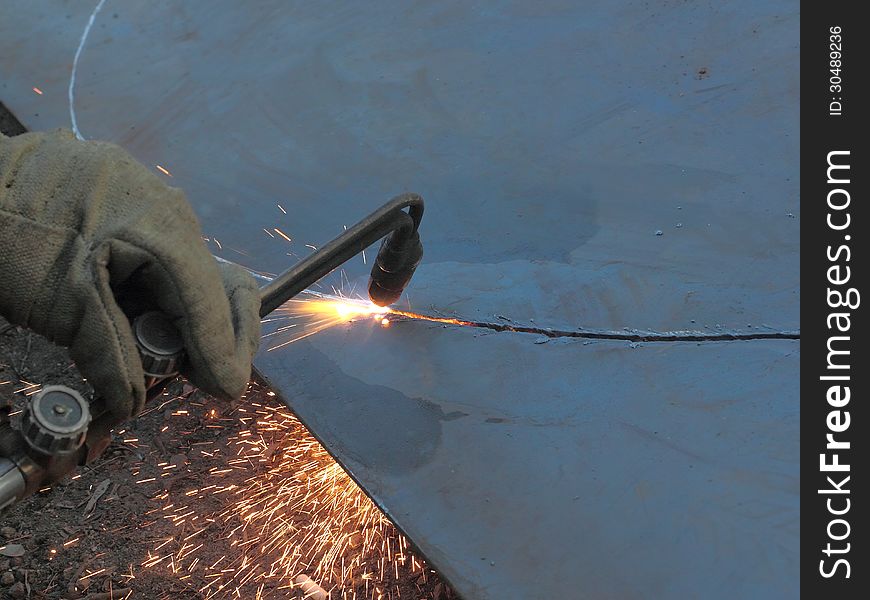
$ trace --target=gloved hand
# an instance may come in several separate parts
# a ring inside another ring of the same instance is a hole
[[[71,132],[61,130],[48,133],[30,133],[7,139],[0,133],[0,314],[68,348],[75,363],[116,417],[123,420],[140,413],[145,400],[144,377],[128,318],[118,303],[150,303],[170,316],[184,338],[190,380],[204,391],[228,400],[242,395],[249,379],[252,357],[259,344],[259,296],[255,281],[245,270],[227,265],[219,267],[201,239],[200,227],[182,191],[168,186],[118,146],[107,143],[76,140]]]

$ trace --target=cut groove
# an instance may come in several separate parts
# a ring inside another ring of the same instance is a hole
[[[409,319],[488,329],[495,331],[535,334],[552,338],[574,338],[638,342],[699,342],[773,340],[800,340],[800,330],[783,330],[763,332],[728,331],[712,333],[688,330],[660,332],[635,330],[614,330],[579,328],[572,330],[566,330],[480,321],[473,321],[454,318],[438,317],[394,309],[391,313]]]

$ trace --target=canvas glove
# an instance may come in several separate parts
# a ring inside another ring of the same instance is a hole
[[[182,191],[172,188],[115,144],[76,140],[71,132],[61,130],[48,133],[30,133],[7,139],[0,133],[0,313],[11,322],[28,328],[68,348],[78,368],[118,419],[127,419],[140,413],[145,400],[144,375],[128,318],[121,306],[151,306],[169,315],[183,337],[188,362],[186,374],[195,385],[220,398],[233,399],[243,394],[249,378],[252,357],[259,344],[259,297],[255,280],[241,268],[225,265],[219,267],[201,239],[200,226]]]

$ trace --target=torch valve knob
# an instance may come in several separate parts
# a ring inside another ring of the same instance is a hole
[[[163,379],[177,374],[180,361],[184,353],[184,345],[180,334],[167,315],[158,311],[149,311],[135,318],[133,322],[133,330],[142,363],[143,370],[147,377]]]
[[[31,396],[22,413],[21,433],[30,446],[41,453],[49,455],[63,455],[76,451],[84,442],[91,416],[88,404],[78,392],[65,386],[45,386],[40,392]]]

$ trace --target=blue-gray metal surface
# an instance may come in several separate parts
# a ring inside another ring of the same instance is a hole
[[[321,243],[392,195],[408,189],[423,194],[428,204],[422,230],[426,256],[409,291],[413,307],[473,319],[569,330],[575,327],[767,331],[799,328],[798,82],[798,6],[796,2],[375,2],[108,2],[95,20],[77,69],[74,107],[84,136],[119,142],[146,163],[165,167],[193,201],[217,253],[261,270],[277,272],[310,244]],[[256,364],[305,422],[466,598],[793,598],[798,591],[799,487],[798,341],[637,344],[587,341],[408,322],[384,330],[359,324],[333,330],[257,358]],[[0,9],[0,98],[34,129],[69,125],[67,89],[73,57],[94,4],[83,2],[7,0]],[[363,277],[368,268],[359,259],[347,268],[350,281]],[[291,235],[292,244],[261,231],[274,226]]]

